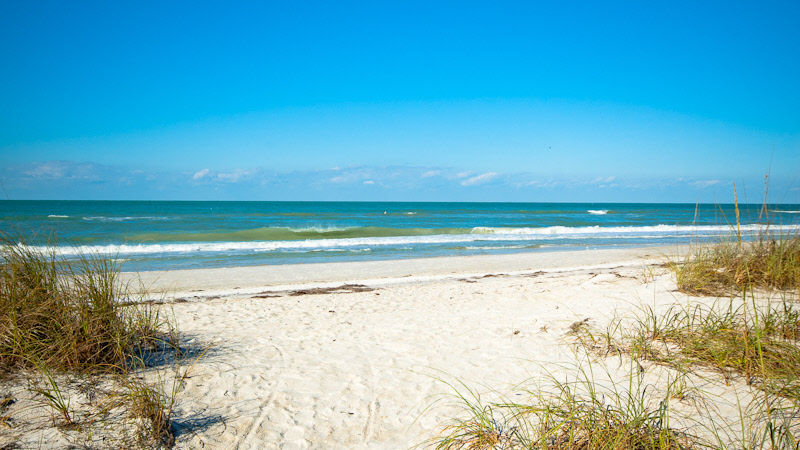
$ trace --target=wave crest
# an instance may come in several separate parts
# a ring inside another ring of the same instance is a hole
[[[338,239],[373,237],[417,236],[466,234],[470,233],[470,228],[400,228],[378,227],[348,227],[342,228],[332,227],[328,228],[322,227],[293,228],[285,227],[263,227],[255,229],[201,233],[148,233],[132,236],[129,240],[135,242],[212,242],[243,241],[247,242],[260,241],[284,241],[307,240]]]
[[[315,239],[234,241],[139,243],[50,247],[28,246],[28,248],[47,251],[51,250],[62,256],[71,256],[83,254],[134,255],[205,252],[210,253],[228,252],[251,253],[294,250],[313,251],[336,248],[349,250],[402,245],[414,245],[485,242],[526,241],[599,238],[604,239],[655,239],[667,237],[714,236],[734,232],[729,226],[710,226],[657,225],[653,226],[637,226],[603,227],[598,226],[572,227],[559,226],[536,228],[478,227],[458,233],[441,233],[441,229],[402,229],[408,234],[352,237],[331,237]],[[769,230],[782,232],[800,230],[800,225],[772,225]],[[767,228],[762,225],[744,225],[740,228],[745,232],[764,232]],[[322,231],[322,233],[353,233],[354,228],[334,231]],[[291,233],[320,233],[320,231],[293,231],[284,228]],[[385,233],[397,229],[381,229]],[[356,229],[360,233],[368,226]],[[425,230],[423,234],[414,230]]]

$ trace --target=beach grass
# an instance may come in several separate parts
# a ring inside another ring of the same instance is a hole
[[[739,406],[739,430],[731,433],[731,425],[718,416],[698,426],[709,431],[705,444],[711,448],[772,449],[800,449],[800,339],[800,322],[795,298],[782,297],[778,302],[758,302],[748,296],[718,299],[712,306],[693,304],[675,305],[660,313],[648,306],[643,307],[623,326],[620,319],[612,321],[605,331],[591,330],[587,325],[576,329],[573,334],[580,347],[587,349],[593,354],[606,356],[611,353],[626,355],[634,360],[646,360],[671,369],[680,374],[697,376],[699,368],[704,368],[718,374],[725,385],[742,382],[755,390],[753,400]],[[673,390],[676,394],[687,390],[700,399],[699,404],[713,403],[713,399],[698,390],[677,385]],[[706,417],[715,416],[712,410],[700,411]]]
[[[611,383],[599,381],[616,378],[606,373],[605,377],[595,377],[594,359],[586,358],[575,367],[560,371],[559,377],[549,375],[542,387],[527,391],[528,399],[524,402],[483,402],[477,392],[462,384],[453,387],[464,415],[445,426],[433,444],[440,449],[669,449],[692,448],[800,449],[800,324],[795,304],[790,299],[758,305],[732,298],[707,307],[696,305],[673,306],[661,314],[650,307],[642,307],[631,322],[612,321],[605,331],[596,331],[585,321],[574,322],[567,332],[588,354],[604,358],[613,352],[631,365],[626,375]],[[738,418],[723,417],[714,407],[714,395],[694,385],[689,379],[698,377],[699,367],[721,375],[720,382],[726,385],[743,381],[756,390],[749,401],[739,404]],[[640,362],[648,361],[669,370],[671,378],[657,387],[643,384],[642,375],[646,370]],[[674,425],[671,400],[694,405],[695,416],[681,416],[680,427]]]
[[[700,303],[676,304],[663,311],[644,305],[630,320],[613,319],[603,331],[594,330],[586,320],[576,322],[567,328],[567,334],[590,355],[606,357],[613,353],[630,360],[632,369],[624,383],[628,389],[604,388],[594,379],[591,360],[571,371],[575,377],[573,384],[550,377],[550,388],[531,391],[528,403],[482,403],[478,394],[462,385],[458,397],[467,414],[444,428],[435,445],[440,449],[518,448],[523,449],[662,449],[683,448],[800,449],[800,283],[800,234],[771,234],[768,227],[744,240],[737,220],[734,238],[716,245],[700,245],[682,259],[666,264],[675,274],[678,291],[694,296],[721,296],[710,306]],[[696,375],[698,368],[712,369],[726,385],[741,380],[757,392],[750,402],[739,405],[738,431],[730,432],[732,425],[714,414],[708,394],[687,384],[687,375]],[[638,361],[651,361],[678,374],[666,387],[667,393],[654,409],[634,367],[644,370]],[[678,429],[670,428],[669,400],[695,397],[695,405],[706,405],[705,415],[700,410],[695,425]],[[654,272],[643,272],[645,282],[655,280]]]
[[[772,235],[767,228],[754,236],[750,242],[744,242],[738,231],[735,240],[712,246],[699,247],[680,263],[670,263],[679,291],[693,295],[721,296],[711,307],[692,305],[675,306],[658,315],[652,308],[644,308],[634,322],[633,334],[628,337],[630,350],[635,354],[669,364],[699,364],[713,368],[727,376],[730,372],[744,376],[749,385],[755,383],[773,393],[800,401],[800,309],[797,295],[800,291],[800,234]]]
[[[624,354],[636,360],[647,360],[685,374],[696,374],[700,367],[720,375],[725,384],[741,382],[757,390],[754,399],[739,408],[740,429],[731,435],[726,424],[712,422],[710,446],[741,448],[800,449],[800,306],[797,295],[798,236],[767,239],[761,238],[751,243],[738,242],[699,249],[680,264],[672,264],[680,291],[691,295],[722,296],[709,304],[692,302],[676,304],[661,311],[645,304],[631,317],[612,320],[604,331],[593,330],[586,324],[578,324],[569,332],[580,346],[595,354]]]
[[[111,409],[124,408],[129,417],[139,424],[136,442],[119,442],[124,445],[148,446],[169,446],[173,440],[171,420],[177,389],[165,389],[162,383],[147,383],[139,374],[147,368],[148,354],[160,351],[179,351],[175,327],[162,317],[156,306],[137,301],[143,294],[134,295],[119,280],[119,265],[111,259],[88,254],[66,265],[54,255],[7,239],[0,245],[0,376],[7,381],[22,377],[28,379],[31,391],[50,407],[62,428],[75,428],[100,419]],[[77,406],[70,397],[70,383],[60,381],[99,376],[109,380],[112,388],[101,392],[109,400],[97,411],[79,415],[74,412]]]
[[[664,313],[658,315],[650,308],[644,308],[621,343],[614,345],[615,349],[623,348],[633,355],[685,370],[695,366],[702,366],[717,371],[727,380],[735,376],[742,376],[747,383],[774,394],[792,399],[800,404],[800,319],[796,305],[786,299],[776,304],[757,305],[733,298],[719,301],[710,307],[699,305],[674,306]],[[603,342],[613,341],[606,337]]]
[[[118,280],[119,266],[111,260],[87,255],[71,265],[60,264],[53,255],[19,245],[7,244],[3,245],[0,290],[0,370],[7,371],[44,366],[52,370],[64,370],[82,372],[117,372],[125,370],[137,355],[165,339],[164,324],[159,318],[158,312],[148,305],[124,306],[132,298]]]
[[[775,232],[770,229],[769,206],[767,202],[768,179],[765,175],[764,198],[758,220],[764,225],[750,236],[744,235],[741,228],[738,198],[735,184],[733,191],[734,195],[735,229],[731,224],[731,235],[726,240],[710,246],[698,246],[681,260],[669,261],[668,266],[675,272],[678,289],[686,294],[697,295],[730,296],[754,289],[781,290],[792,290],[800,294],[800,235],[797,231],[785,232]]]
[[[504,448],[513,449],[683,449],[700,447],[700,439],[670,426],[670,399],[676,396],[672,383],[662,396],[656,397],[651,387],[644,383],[637,365],[632,363],[624,379],[602,384],[595,375],[595,363],[587,359],[577,367],[567,371],[568,377],[550,375],[535,388],[526,390],[528,399],[524,402],[483,402],[478,394],[463,384],[451,385],[459,405],[465,412],[464,417],[444,426],[440,435],[431,442],[438,449],[467,449],[474,450]],[[606,379],[615,379],[606,371]]]
[[[669,265],[676,275],[677,284],[680,291],[694,295],[712,295],[723,296],[749,289],[792,290],[800,292],[800,235],[773,236],[766,232],[758,235],[750,242],[731,241],[712,246],[699,247],[680,261],[673,261]]]

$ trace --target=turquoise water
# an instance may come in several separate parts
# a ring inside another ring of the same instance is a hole
[[[143,270],[399,258],[630,246],[660,245],[718,239],[730,233],[735,214],[733,205],[554,203],[428,203],[376,202],[160,202],[138,201],[0,201],[0,230],[11,237],[24,236],[29,245],[46,246],[54,236],[58,242],[56,253],[65,258],[72,258],[83,251],[117,256],[122,260],[124,270]],[[740,205],[741,222],[745,231],[755,231],[768,221],[772,231],[793,232],[800,223],[800,205],[769,205],[765,216],[760,205]]]

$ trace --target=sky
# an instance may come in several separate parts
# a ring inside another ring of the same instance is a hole
[[[770,201],[800,204],[800,2],[783,2],[428,2],[122,2],[0,1],[0,185],[7,199],[295,200],[675,202],[731,202],[734,182],[744,200],[760,201],[768,173]]]

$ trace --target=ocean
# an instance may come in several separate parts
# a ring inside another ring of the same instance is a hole
[[[124,270],[137,271],[274,264],[388,259],[597,248],[665,245],[712,241],[729,238],[735,227],[735,206],[727,204],[479,203],[359,202],[200,202],[178,201],[0,201],[0,231],[15,242],[22,236],[27,245],[43,248],[53,246],[57,255],[68,260],[82,253],[98,253],[118,258]],[[800,205],[769,205],[765,216],[760,205],[740,205],[740,222],[747,237],[768,224],[773,232],[788,233],[800,230]]]

